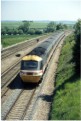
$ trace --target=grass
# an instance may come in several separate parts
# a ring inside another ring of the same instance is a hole
[[[1,38],[2,43],[3,47],[11,46],[12,45],[20,42],[34,38],[40,36],[38,35],[3,35]]]
[[[15,28],[17,28],[23,23],[19,21],[18,22],[16,21],[17,22],[12,22],[8,21],[10,22],[1,22],[1,28],[8,27],[10,29]]]
[[[80,88],[81,84],[80,82],[80,78],[77,74],[76,76],[75,69],[75,64],[76,63],[72,62],[73,54],[73,48],[75,44],[74,37],[75,36],[71,35],[67,37],[64,43],[59,61],[59,63],[57,71],[56,81],[55,86],[56,84],[56,90],[54,92],[53,97],[53,101],[50,115],[50,119],[53,120],[81,120],[80,103]]]
[[[33,22],[32,24],[31,22],[30,28],[46,28],[48,24],[47,22],[42,23],[44,22]]]

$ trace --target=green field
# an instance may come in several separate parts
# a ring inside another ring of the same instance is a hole
[[[10,46],[17,43],[27,40],[40,36],[38,35],[8,35],[6,36],[5,34],[3,37],[2,35],[1,42],[4,48],[5,47]]]
[[[73,48],[75,44],[74,36],[72,35],[68,37],[67,37],[64,43],[59,61],[59,63],[57,71],[56,81],[55,86],[56,84],[56,90],[54,92],[53,96],[53,100],[50,116],[50,120],[81,120],[81,116],[80,107],[81,109],[80,100],[81,102],[80,93],[81,84],[80,81],[81,81],[79,76],[76,74],[75,67],[75,62],[71,61],[73,60]]]
[[[33,39],[37,37],[43,36],[46,35],[44,36],[49,36],[53,33],[43,33],[45,34],[35,35],[37,34],[31,35],[25,35],[27,34],[19,35],[2,35],[1,38],[1,43],[3,47],[4,48],[15,44],[21,42],[31,39]]]
[[[30,35],[32,36],[28,35],[8,35],[6,36],[7,35],[3,36],[2,37],[1,39],[3,47],[7,47],[17,43],[22,42],[26,40],[27,40],[40,36],[38,35]]]
[[[1,28],[8,27],[9,29],[16,28],[17,28],[22,24],[24,23],[20,21],[10,22],[12,21],[8,22],[1,22]],[[48,24],[48,22],[30,22],[30,28],[46,28]]]

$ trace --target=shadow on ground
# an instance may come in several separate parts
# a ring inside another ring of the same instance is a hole
[[[23,89],[30,90],[37,87],[35,86],[38,86],[38,84],[30,83],[24,83],[21,79],[19,75],[19,73],[12,81],[8,86],[8,88],[13,89]]]

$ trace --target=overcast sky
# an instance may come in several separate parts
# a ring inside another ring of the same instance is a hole
[[[76,20],[80,18],[81,16],[80,17],[81,11],[80,12],[81,4],[81,0],[1,0],[1,20],[54,20],[52,21],[61,20]]]

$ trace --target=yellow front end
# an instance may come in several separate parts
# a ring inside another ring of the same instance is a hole
[[[39,82],[41,78],[43,73],[42,70],[35,70],[31,69],[33,70],[29,70],[23,69],[25,70],[21,69],[20,74],[20,76],[23,82],[30,82],[35,83]],[[23,58],[22,60],[26,62],[27,61],[32,61],[30,60],[34,61],[37,61],[37,63],[41,61],[43,59],[38,56],[34,55],[29,55],[24,57]]]
[[[36,83],[40,81],[41,77],[42,76],[34,76],[30,75],[32,76],[28,75],[23,75],[22,77],[21,75],[21,80],[22,78],[23,82],[29,82]]]

